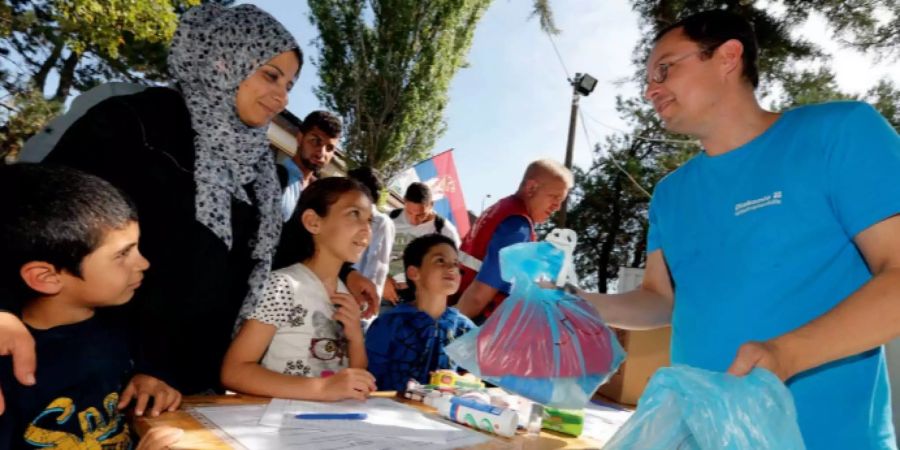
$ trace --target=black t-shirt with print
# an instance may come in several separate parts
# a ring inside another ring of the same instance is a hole
[[[36,386],[23,386],[14,379],[11,357],[0,357],[0,382],[6,402],[6,412],[0,416],[0,449],[57,448],[61,449],[90,448],[115,449],[132,449],[128,427],[124,416],[116,410],[121,392],[131,372],[128,344],[121,326],[98,312],[94,317],[85,321],[44,330],[29,329],[35,340],[37,357]]]

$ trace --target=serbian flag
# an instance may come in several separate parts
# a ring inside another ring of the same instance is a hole
[[[434,156],[397,175],[390,184],[391,189],[402,197],[408,186],[414,182],[424,182],[431,190],[435,211],[452,222],[458,230],[460,237],[465,236],[470,227],[468,212],[465,205],[462,191],[452,153],[453,149],[449,149]]]

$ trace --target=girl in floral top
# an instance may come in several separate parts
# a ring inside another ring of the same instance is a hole
[[[333,177],[315,181],[304,190],[298,205],[300,222],[284,225],[301,227],[301,254],[298,263],[273,272],[267,282],[262,299],[242,317],[243,322],[224,359],[222,370],[222,383],[228,388],[248,394],[284,398],[332,401],[347,399],[365,399],[375,388],[374,377],[368,372],[359,305],[348,293],[338,276],[342,263],[359,261],[369,242],[372,200],[367,189],[353,179]]]

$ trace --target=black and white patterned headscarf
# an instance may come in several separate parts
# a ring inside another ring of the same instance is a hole
[[[299,47],[292,35],[272,16],[250,4],[228,8],[212,3],[192,8],[183,14],[171,44],[168,61],[171,72],[178,81],[190,113],[193,129],[196,133],[194,170],[196,219],[232,248],[231,199],[258,206],[259,228],[251,241],[252,257],[258,261],[250,276],[249,291],[245,306],[255,305],[270,269],[272,257],[281,231],[280,190],[265,127],[251,127],[241,122],[236,109],[236,95],[240,83],[268,61],[279,54]],[[253,199],[242,186],[252,184]]]

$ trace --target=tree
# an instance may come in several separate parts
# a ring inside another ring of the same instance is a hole
[[[647,215],[652,187],[666,174],[675,169],[698,150],[697,143],[682,136],[672,136],[664,130],[658,118],[649,106],[637,99],[624,100],[620,96],[617,100],[617,110],[633,129],[632,133],[609,136],[604,143],[595,146],[592,165],[586,170],[575,168],[576,182],[572,194],[574,204],[569,213],[569,226],[578,232],[579,239],[575,257],[579,278],[584,286],[605,293],[608,286],[617,276],[619,266],[638,267],[643,266],[646,256]]]
[[[0,56],[4,58],[3,69],[0,73],[0,117],[3,121],[3,132],[0,136],[0,155],[18,150],[23,140],[42,127],[46,121],[61,109],[61,105],[73,91],[83,91],[105,81],[123,79],[135,82],[166,79],[165,68],[166,48],[176,27],[179,13],[201,2],[197,0],[4,0],[0,9]]]
[[[491,0],[438,0],[428,1],[406,0],[309,0],[311,22],[321,31],[317,43],[320,53],[317,63],[321,84],[315,92],[325,106],[344,117],[346,127],[345,146],[347,155],[353,164],[372,166],[390,175],[414,162],[424,158],[431,150],[437,137],[444,131],[443,112],[447,102],[447,92],[451,78],[465,63],[465,55],[470,47],[475,26]]]
[[[316,89],[317,98],[329,109],[341,115],[345,123],[344,147],[351,164],[373,166],[389,176],[428,156],[436,140],[445,130],[444,113],[449,85],[456,72],[466,64],[465,57],[471,44],[475,27],[492,0],[309,0],[311,23],[319,29],[317,66],[321,83]],[[538,18],[542,31],[557,33],[549,0],[534,0],[532,16]]]

